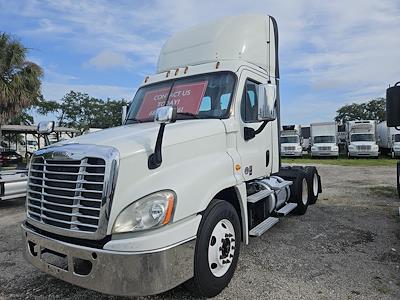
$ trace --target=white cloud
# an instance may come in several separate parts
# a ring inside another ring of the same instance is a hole
[[[21,14],[39,20],[35,33],[41,32],[63,41],[76,51],[90,58],[91,65],[101,68],[130,65],[135,65],[128,70],[137,74],[154,71],[160,47],[170,35],[189,26],[227,15],[247,13],[269,13],[276,17],[280,31],[280,44],[281,80],[289,90],[295,85],[300,92],[297,98],[282,99],[284,119],[313,121],[333,117],[337,108],[342,104],[382,96],[388,84],[398,81],[400,77],[400,38],[400,2],[396,0],[339,0],[335,1],[303,0],[284,1],[280,0],[247,1],[237,0],[205,0],[201,1],[189,0],[160,0],[137,2],[122,2],[98,1],[94,4],[90,1],[33,1],[10,3],[4,0],[4,6],[7,11],[17,11]],[[282,95],[294,94],[283,91]]]
[[[132,67],[133,63],[131,59],[130,59],[124,54],[115,52],[115,51],[110,50],[106,49],[107,50],[103,50],[95,56],[90,59],[89,61],[89,65],[91,65],[95,67],[100,69],[104,69],[116,67],[122,67],[127,68]]]

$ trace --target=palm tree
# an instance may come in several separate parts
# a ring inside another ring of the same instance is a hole
[[[18,41],[14,39],[9,35],[5,33],[0,33],[0,124],[4,124],[11,118],[16,116],[21,113],[23,109],[35,103],[40,99],[41,95],[40,86],[41,88],[41,79],[43,72],[41,68],[36,64],[26,60],[27,49]]]

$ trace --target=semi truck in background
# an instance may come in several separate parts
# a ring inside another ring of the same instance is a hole
[[[400,130],[400,82],[397,82],[394,86],[390,87],[386,90],[386,114],[387,126],[390,128],[394,127],[396,130]],[[399,197],[400,199],[400,161],[398,161],[397,166],[397,188]]]
[[[301,125],[301,133],[302,143],[303,151],[305,151],[309,152],[310,148],[310,135],[311,137],[310,130],[310,126],[308,125]]]
[[[73,284],[110,294],[126,296],[137,296],[161,293],[183,283],[201,297],[214,297],[227,286],[234,273],[242,244],[248,245],[251,237],[259,237],[291,211],[303,215],[310,204],[315,203],[321,190],[321,180],[315,167],[280,167],[280,121],[278,39],[277,23],[272,16],[252,15],[230,17],[189,29],[170,38],[161,50],[155,75],[147,76],[132,101],[123,126],[107,129],[68,140],[35,152],[31,160],[28,183],[26,219],[22,226],[23,232],[24,257],[40,270]]]
[[[373,157],[378,158],[379,154],[379,148],[376,142],[376,120],[357,120],[355,121],[348,121],[347,126],[347,143],[348,157]]]
[[[377,137],[378,145],[380,149],[381,153],[390,154],[392,158],[399,157],[400,155],[400,129],[398,129],[394,127],[388,127],[386,121],[382,121],[384,122],[380,122],[377,126]]]
[[[301,157],[303,151],[301,133],[301,126],[299,125],[286,125],[282,126],[280,143],[281,141],[281,156]]]
[[[316,123],[310,124],[311,142],[312,142],[311,147],[311,157],[321,157],[323,156],[328,157],[339,157],[339,149],[337,145],[337,124],[334,122],[323,122],[321,123]]]

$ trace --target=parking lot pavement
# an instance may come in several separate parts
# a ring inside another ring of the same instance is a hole
[[[324,190],[316,205],[311,206],[305,216],[290,216],[283,219],[275,226],[258,239],[251,239],[250,245],[243,246],[235,276],[230,284],[217,299],[354,299],[400,299],[400,219],[398,213],[400,202],[395,192],[395,167],[346,167],[325,165],[317,167],[322,177]],[[110,297],[70,285],[38,271],[24,261],[21,254],[20,224],[24,217],[24,198],[16,201],[0,203],[0,298],[9,299],[31,298],[42,299],[54,298],[65,299],[117,299]],[[160,295],[146,298],[157,299],[188,299],[192,296],[181,287]]]

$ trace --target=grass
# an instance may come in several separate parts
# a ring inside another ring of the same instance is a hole
[[[397,159],[392,159],[388,157],[380,157],[379,159],[371,158],[356,158],[350,159],[345,156],[341,156],[338,158],[312,158],[308,155],[303,155],[303,158],[282,158],[282,162],[286,164],[324,164],[328,165],[351,166],[396,166],[397,162]]]

